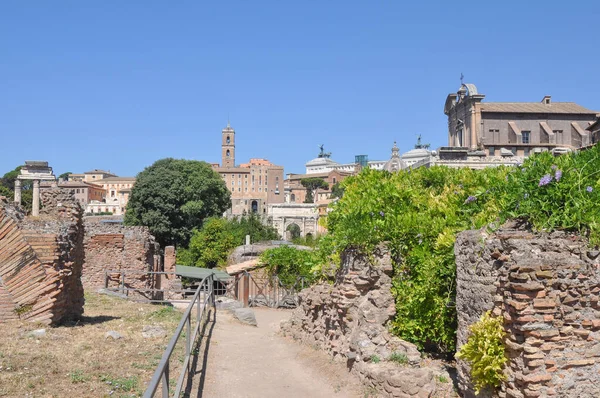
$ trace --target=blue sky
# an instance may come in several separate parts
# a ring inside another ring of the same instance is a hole
[[[491,101],[540,101],[544,95],[552,95],[554,101],[573,101],[600,112],[599,52],[597,23],[600,11],[593,1],[460,1],[220,1],[39,1],[0,3],[0,175],[27,160],[48,160],[57,174],[67,171],[80,172],[95,168],[109,169],[119,175],[134,175],[161,157],[172,157],[220,162],[220,132],[229,119],[236,130],[237,162],[245,162],[251,157],[263,157],[284,166],[286,172],[303,172],[305,162],[317,156],[319,143],[339,162],[351,162],[356,154],[368,154],[370,159],[388,159],[394,139],[403,152],[412,148],[419,133],[435,148],[447,144],[447,121],[442,109],[447,94],[458,90],[460,73]]]

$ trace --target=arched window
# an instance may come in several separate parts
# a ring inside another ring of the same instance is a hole
[[[226,153],[226,157],[228,157],[229,159],[230,155],[230,150],[227,150]]]
[[[293,203],[294,203],[296,199],[295,194],[292,193],[290,197],[290,201]]]
[[[226,138],[226,143],[229,144],[230,142],[230,138],[228,135]]]

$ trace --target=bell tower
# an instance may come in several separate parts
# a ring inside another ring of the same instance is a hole
[[[222,130],[222,167],[235,167],[235,131],[230,125],[228,120],[227,127]]]

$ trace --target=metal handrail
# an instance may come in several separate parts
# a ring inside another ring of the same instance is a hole
[[[166,348],[164,353],[143,396],[145,398],[149,398],[153,397],[158,388],[159,384],[162,384],[162,398],[169,398],[169,361],[172,354],[184,328],[186,328],[185,357],[182,368],[174,393],[173,397],[179,397],[186,375],[190,371],[189,366],[192,349],[192,344],[196,341],[206,310],[207,305],[211,305],[214,309],[215,305],[214,288],[214,275],[211,274],[202,279],[196,292],[184,314],[174,334]],[[196,303],[197,309],[197,322],[194,327],[193,334],[191,332],[191,315],[193,307]],[[200,298],[202,292],[205,292],[202,302]]]

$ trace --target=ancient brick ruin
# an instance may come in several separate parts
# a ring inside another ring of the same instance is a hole
[[[390,334],[386,326],[396,313],[394,300],[391,291],[392,260],[388,251],[382,247],[372,256],[374,261],[351,250],[346,251],[342,258],[342,265],[336,276],[336,281],[334,285],[323,283],[304,290],[300,294],[300,305],[294,312],[290,321],[282,325],[283,332],[298,340],[327,352],[336,359],[347,363],[353,373],[357,374],[366,385],[374,388],[386,396],[401,397],[451,397],[452,386],[448,373],[440,366],[425,366],[421,359],[421,355],[415,346]],[[394,352],[406,358],[407,363],[403,365],[386,361]]]
[[[42,208],[38,217],[25,217],[21,210],[0,199],[0,321],[21,319],[49,324],[56,324],[68,319],[78,318],[83,312],[84,301],[82,284],[80,279],[83,262],[83,234],[82,209],[69,192],[53,189],[41,193]]]
[[[505,344],[509,360],[506,367],[507,380],[498,392],[484,391],[479,396],[497,396],[510,398],[537,397],[597,397],[600,391],[600,313],[599,296],[600,292],[599,251],[589,249],[587,241],[579,236],[562,232],[544,233],[533,233],[516,225],[507,226],[489,235],[483,231],[467,231],[458,235],[455,248],[457,267],[458,346],[464,345],[468,336],[468,326],[477,321],[483,312],[491,309],[495,315],[502,316],[507,337]],[[469,365],[463,361],[458,361],[459,386],[465,397],[474,397],[469,375]]]
[[[125,286],[134,289],[152,289],[158,287],[160,278],[147,274],[148,271],[161,271],[161,264],[160,247],[146,227],[133,227],[112,223],[98,223],[85,220],[85,230],[84,244],[85,250],[85,261],[82,276],[83,286],[87,289],[97,289],[105,286],[106,271],[116,271],[108,273],[109,286],[114,287],[121,283],[122,274],[125,273]],[[148,298],[152,297],[150,293],[140,292],[136,294]]]

